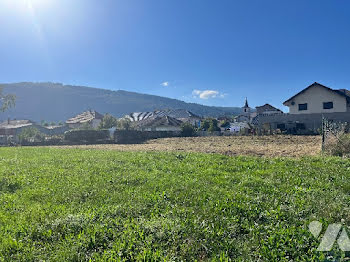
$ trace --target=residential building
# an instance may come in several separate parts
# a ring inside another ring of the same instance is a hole
[[[259,125],[259,119],[262,117],[267,116],[280,115],[284,113],[279,109],[269,104],[264,104],[266,105],[258,106],[256,108],[256,116],[252,117],[251,122],[252,124],[256,126]]]
[[[188,122],[195,126],[199,126],[200,121],[201,117],[187,110],[183,109],[166,109],[164,110],[158,110],[151,112],[135,112],[125,116],[124,118],[130,119],[132,122],[143,121],[141,120],[151,119],[157,117],[161,117],[166,116],[177,119],[183,122]]]
[[[67,120],[66,123],[67,124],[69,128],[76,129],[81,128],[85,126],[96,129],[100,124],[103,118],[103,115],[93,110],[89,110],[75,116]]]
[[[262,106],[258,106],[257,105],[256,110],[257,115],[261,115],[263,114],[267,115],[278,114],[283,114],[283,112],[279,109],[269,104],[266,104]]]
[[[252,129],[252,126],[247,122],[233,122],[235,123],[230,123],[230,127],[228,129],[229,131],[234,133],[238,133],[242,131],[248,131]]]
[[[283,104],[289,107],[289,114],[304,114],[331,113],[346,112],[350,112],[350,91],[343,89],[338,90],[330,88],[316,82],[309,86],[287,100]]]
[[[35,123],[29,120],[12,120],[8,119],[8,120],[1,123],[0,124],[0,144],[7,144],[11,142],[18,142],[18,136],[24,128],[32,127]]]
[[[64,133],[64,132],[68,130],[68,127],[66,126],[45,127],[37,124],[34,122],[30,120],[12,120],[8,119],[8,120],[1,123],[0,124],[0,144],[7,144],[11,142],[18,143],[19,141],[19,136],[24,129],[29,128],[35,128],[41,133],[45,135],[51,136],[52,135],[60,135]]]
[[[250,117],[246,115],[240,114],[242,115],[239,115],[234,117],[234,122],[250,122]]]
[[[257,124],[259,127],[268,126],[269,129],[278,129],[292,133],[318,133],[322,125],[322,119],[325,118],[331,121],[338,122],[346,122],[350,123],[350,91],[343,89],[332,89],[319,83],[315,82],[304,89],[284,102],[284,105],[289,107],[289,114],[264,114],[258,115]]]
[[[138,130],[143,131],[181,131],[181,125],[183,122],[175,118],[174,118],[167,116],[156,116],[154,117],[145,119],[145,120],[140,121],[136,122],[134,127]]]
[[[52,136],[57,135],[61,135],[65,133],[65,132],[70,130],[70,128],[66,125],[54,125],[56,126],[51,126],[43,127],[44,133],[49,135]]]

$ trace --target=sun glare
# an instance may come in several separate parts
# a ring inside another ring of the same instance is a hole
[[[0,1],[4,1],[2,3],[9,8],[16,10],[27,9],[44,9],[48,7],[52,1],[53,0],[0,0]]]
[[[27,7],[30,8],[41,8],[47,6],[47,4],[51,1],[49,0],[22,0]]]

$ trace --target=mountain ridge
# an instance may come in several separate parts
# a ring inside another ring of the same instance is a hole
[[[121,117],[132,112],[138,112],[159,110],[166,109],[185,109],[201,116],[216,117],[224,115],[235,115],[241,113],[241,108],[237,107],[227,107],[207,106],[195,103],[189,103],[176,99],[154,95],[146,94],[123,90],[111,90],[85,86],[65,85],[60,83],[42,82],[20,82],[18,83],[8,83],[0,84],[0,88],[3,88],[5,93],[10,93],[16,95],[16,107],[9,110],[4,113],[0,114],[0,119],[14,118],[19,119],[28,119],[36,121],[63,121],[85,110],[92,109],[104,114],[109,113],[117,117]]]

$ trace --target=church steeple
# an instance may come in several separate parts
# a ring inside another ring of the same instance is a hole
[[[251,108],[249,107],[247,98],[246,97],[244,107],[242,107],[243,111],[244,116],[245,115],[250,116],[250,112]]]
[[[245,104],[243,108],[249,108],[247,97],[246,96],[245,103]]]

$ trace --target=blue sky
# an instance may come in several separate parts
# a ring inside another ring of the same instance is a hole
[[[263,0],[126,0],[0,0],[0,82],[39,81],[49,81],[77,85],[84,85],[115,90],[119,89],[165,96],[208,105],[242,106],[247,96],[251,106],[270,103],[283,109],[282,102],[308,85],[316,81],[337,89],[350,87],[350,1]]]

